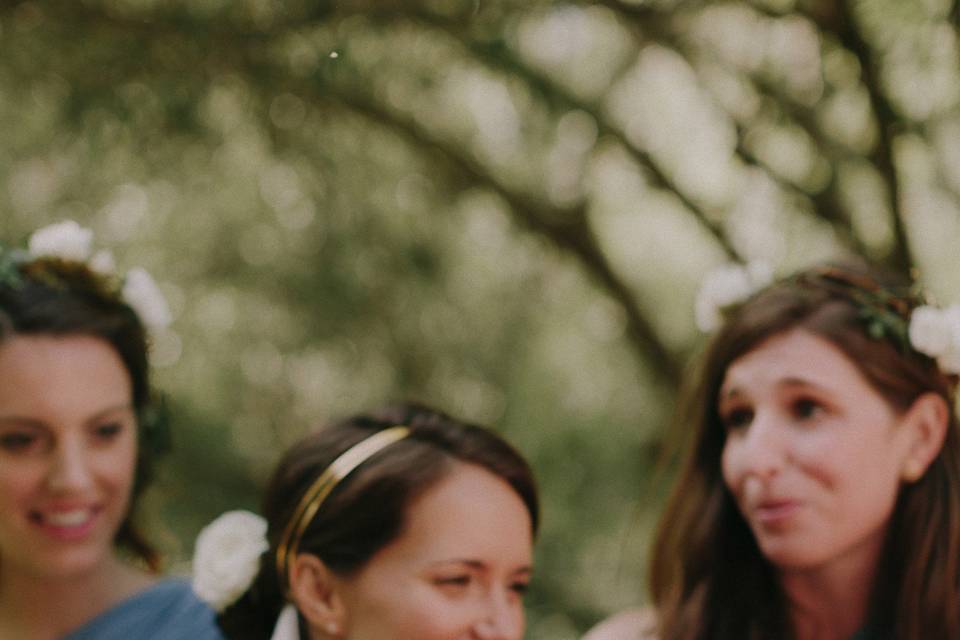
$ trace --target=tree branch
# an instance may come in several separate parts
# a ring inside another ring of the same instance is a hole
[[[608,121],[599,105],[589,103],[558,85],[545,75],[519,60],[507,47],[473,40],[458,25],[424,12],[410,12],[403,16],[429,28],[440,30],[453,38],[467,51],[486,66],[519,78],[549,103],[558,105],[565,110],[578,110],[590,115],[597,124],[599,137],[605,136],[614,140],[626,150],[633,160],[647,171],[655,187],[671,193],[712,237],[731,260],[740,260],[739,256],[725,235],[721,226],[712,220],[702,208],[681,190],[649,154],[627,138],[624,133]]]
[[[889,203],[894,234],[894,247],[890,260],[891,265],[903,273],[909,273],[915,263],[902,213],[900,178],[896,169],[893,148],[894,137],[904,127],[891,103],[882,91],[879,66],[869,45],[858,30],[854,16],[848,0],[837,0],[835,14],[806,14],[822,31],[833,33],[842,45],[855,55],[860,64],[863,83],[867,91],[878,126],[878,143],[870,158],[887,183]]]
[[[453,145],[430,134],[410,119],[387,109],[370,99],[355,93],[349,94],[335,91],[332,87],[325,87],[323,91],[308,91],[312,101],[338,104],[351,113],[359,115],[393,131],[415,146],[440,160],[442,166],[452,167],[469,178],[473,183],[483,187],[500,196],[513,210],[517,221],[523,226],[548,238],[557,246],[576,256],[603,289],[623,306],[627,320],[627,332],[631,343],[637,346],[638,354],[665,383],[674,389],[680,382],[681,368],[676,357],[669,351],[636,305],[633,294],[607,262],[588,223],[584,203],[569,209],[557,209],[543,204],[506,186],[495,178],[477,161],[460,153]],[[287,86],[285,90],[292,91],[298,88]]]

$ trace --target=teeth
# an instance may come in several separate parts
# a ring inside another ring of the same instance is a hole
[[[46,522],[54,526],[63,527],[75,527],[83,524],[91,517],[91,511],[88,509],[78,509],[76,510],[52,513],[48,513],[43,516]]]

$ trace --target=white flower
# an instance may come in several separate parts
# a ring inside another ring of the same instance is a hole
[[[773,273],[769,266],[761,262],[752,262],[746,265],[730,264],[721,266],[708,273],[698,294],[695,305],[695,317],[698,328],[706,334],[715,330],[723,323],[722,310],[726,307],[742,302],[771,282]]]
[[[960,373],[960,305],[953,305],[945,310],[926,305],[915,308],[912,312],[908,329],[910,344],[915,350],[936,359],[943,372],[953,374]]]
[[[88,265],[91,270],[101,275],[107,276],[114,275],[116,271],[116,264],[112,253],[108,250],[103,249],[99,251],[90,258]]]
[[[74,221],[68,220],[39,229],[32,234],[28,243],[28,252],[33,258],[52,257],[82,262],[90,256],[93,237],[92,231],[86,228],[81,227]]]
[[[145,326],[152,329],[163,328],[170,324],[172,317],[169,307],[160,289],[147,271],[141,268],[133,268],[126,275],[121,295],[122,299],[133,308]]]
[[[236,601],[251,585],[259,569],[260,556],[270,548],[266,539],[267,523],[262,517],[247,511],[232,511],[223,514],[200,532],[196,542],[193,563],[193,589],[200,599],[207,603],[219,613]]]
[[[910,342],[914,349],[920,352],[935,357],[947,351],[953,341],[953,334],[948,318],[943,310],[930,306],[920,306],[912,311],[908,331]]]
[[[292,604],[286,604],[282,610],[272,633],[270,640],[300,640],[299,631],[299,623],[297,610]]]

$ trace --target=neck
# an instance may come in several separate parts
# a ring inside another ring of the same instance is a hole
[[[72,576],[45,576],[20,572],[11,567],[0,564],[0,637],[27,637],[38,640],[52,640],[62,637],[128,597],[147,587],[155,579],[127,565],[113,555],[90,571]]]
[[[780,579],[787,601],[789,615],[797,640],[847,640],[865,625],[869,612],[870,601],[877,572],[877,558],[867,561],[857,558],[845,558],[826,567],[807,570],[781,570]]]

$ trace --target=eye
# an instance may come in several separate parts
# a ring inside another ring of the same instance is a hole
[[[747,407],[737,407],[721,413],[720,418],[724,428],[728,431],[735,430],[749,425],[753,418],[754,414],[753,410]]]
[[[510,585],[510,589],[521,597],[521,598],[526,595],[529,589],[529,583],[526,581],[516,581]]]
[[[468,573],[454,576],[439,577],[434,580],[434,584],[439,586],[460,587],[465,587],[470,585],[472,578]]]
[[[39,443],[39,438],[35,433],[24,431],[11,431],[0,434],[0,449],[10,453],[23,453],[28,451]]]
[[[818,417],[824,410],[823,405],[814,399],[804,397],[796,399],[792,404],[791,411],[795,417],[802,420],[809,420]]]
[[[473,592],[477,582],[473,575],[466,573],[438,577],[433,580],[433,584],[443,593],[452,598],[463,598],[467,597]]]
[[[109,442],[117,438],[123,431],[125,427],[121,422],[108,422],[96,426],[93,431],[94,438],[98,441]]]

